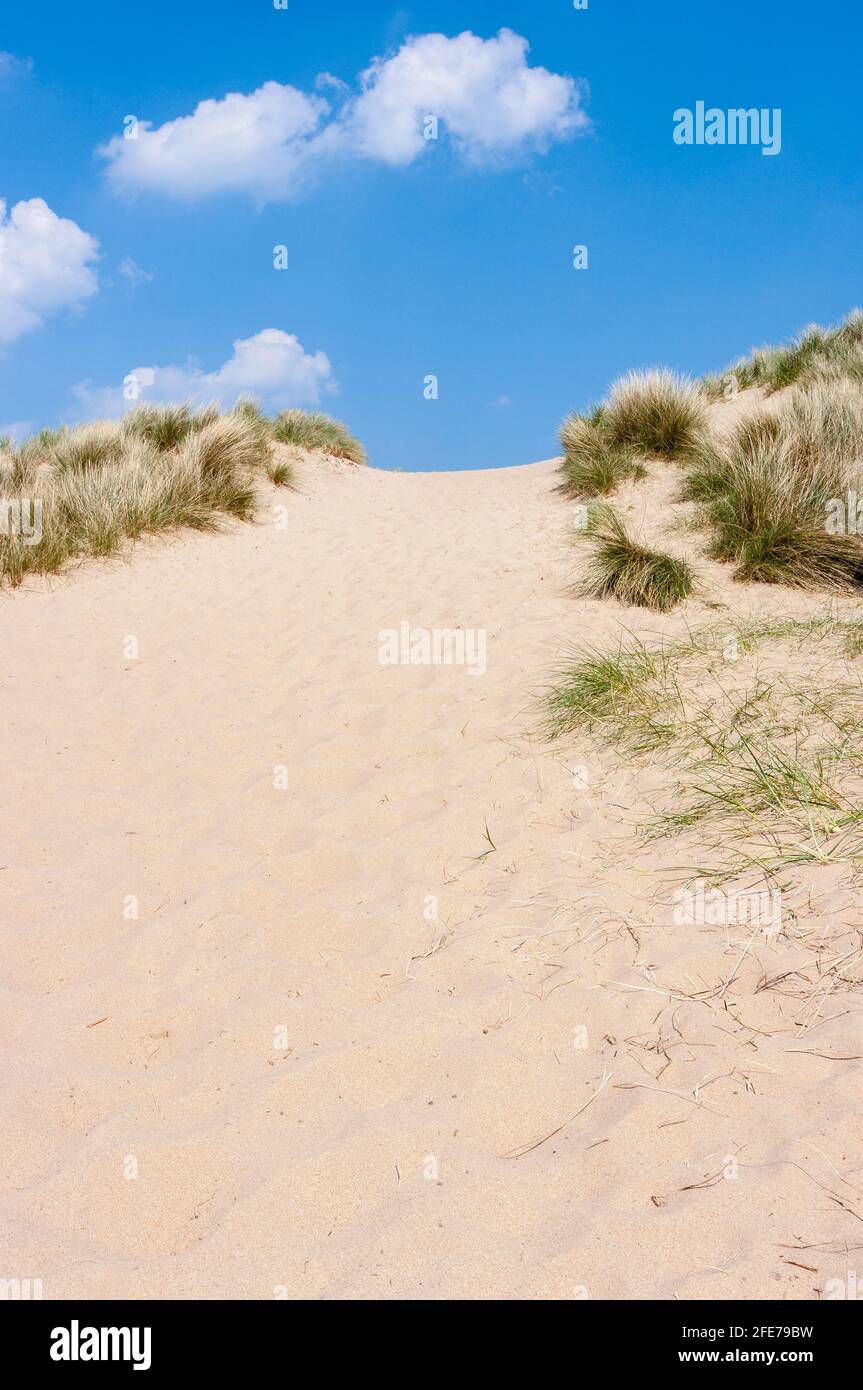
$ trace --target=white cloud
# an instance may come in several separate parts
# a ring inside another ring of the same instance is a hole
[[[433,142],[423,136],[427,116],[438,117],[441,138],[450,140],[463,160],[473,165],[495,164],[570,138],[590,125],[581,103],[582,91],[575,79],[529,65],[527,40],[504,28],[488,41],[467,31],[453,38],[434,33],[408,39],[392,57],[376,59],[360,77],[354,96],[339,80],[321,73],[315,86],[330,89],[336,110],[323,98],[271,81],[249,95],[233,93],[220,100],[203,100],[192,113],[156,128],[144,120],[127,132],[136,138],[115,137],[99,148],[115,188],[155,190],[183,199],[219,192],[245,192],[262,201],[296,197],[340,159],[366,159],[394,166],[408,165],[429,151]]]
[[[5,201],[0,200],[0,342],[11,342],[44,323],[45,318],[65,307],[76,305],[97,291],[97,278],[90,264],[98,256],[98,242],[69,219],[59,218],[41,198],[18,202],[7,217]]]
[[[123,380],[133,379],[141,402],[190,401],[199,406],[214,401],[224,407],[232,406],[240,395],[252,395],[260,399],[266,408],[277,410],[293,407],[318,404],[322,396],[336,390],[331,364],[325,352],[306,353],[296,336],[269,327],[249,338],[234,341],[232,355],[217,371],[205,372],[192,362],[182,366],[146,366],[131,368]],[[135,403],[124,395],[124,383],[99,387],[86,382],[72,388],[81,418],[96,416],[103,418],[121,415]]]
[[[146,120],[129,126],[124,136],[116,136],[97,150],[108,162],[108,175],[116,188],[157,190],[179,198],[192,198],[217,192],[246,191],[264,199],[284,196],[301,185],[311,137],[329,108],[325,100],[270,81],[249,95],[231,93],[220,100],[203,100],[190,116],[180,117],[155,129]]]
[[[475,164],[549,145],[554,140],[568,138],[590,123],[580,105],[580,91],[574,80],[528,64],[528,41],[504,28],[495,39],[483,40],[468,31],[451,40],[440,33],[409,39],[393,58],[375,61],[361,77],[363,90],[348,116],[348,132],[359,154],[395,165],[406,165],[421,155],[430,143],[423,137],[423,121],[429,114],[440,118],[466,160]]]

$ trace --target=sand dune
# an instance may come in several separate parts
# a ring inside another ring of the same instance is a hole
[[[0,875],[3,927],[2,1277],[42,1278],[46,1298],[813,1298],[855,1266],[861,1235],[860,1061],[857,1000],[827,1000],[813,1019],[760,981],[812,965],[799,936],[747,947],[732,930],[672,923],[667,871],[680,854],[633,848],[633,824],[649,801],[649,781],[606,755],[533,738],[543,680],[565,646],[631,629],[650,635],[714,618],[717,594],[735,612],[815,612],[817,599],[733,583],[714,566],[711,589],[668,618],[572,597],[576,568],[553,462],[492,471],[400,475],[306,459],[296,492],[268,495],[258,525],[139,548],[126,564],[98,565],[0,597],[4,652],[0,738],[5,797]],[[486,631],[487,667],[380,665],[377,635],[408,621],[412,628]],[[860,921],[850,888],[822,875],[799,900],[799,919],[840,932]],[[651,534],[674,487],[673,470],[652,464],[649,483],[623,490],[622,505]],[[287,529],[273,525],[270,504],[287,507]]]

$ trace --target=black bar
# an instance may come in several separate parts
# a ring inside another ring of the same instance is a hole
[[[545,1324],[556,1340],[543,1342],[549,1356],[569,1362],[573,1374],[586,1374],[590,1365],[611,1376],[621,1372],[675,1372],[698,1377],[706,1365],[731,1374],[752,1371],[768,1379],[783,1371],[837,1372],[857,1363],[861,1325],[859,1303],[839,1299],[813,1302],[574,1302],[548,1306],[538,1326],[524,1307],[497,1332],[488,1328],[485,1309],[473,1306],[470,1325],[441,1324],[435,1313],[420,1306],[375,1330],[369,1303],[362,1303],[355,1341],[351,1328],[354,1311],[280,1302],[56,1302],[23,1301],[0,1304],[0,1320],[7,1368],[12,1356],[23,1371],[52,1372],[60,1377],[126,1373],[155,1378],[190,1371],[227,1375],[280,1365],[292,1376],[314,1351],[317,1338],[324,1333],[322,1372],[332,1365],[332,1351],[350,1358],[354,1374],[362,1374],[362,1349],[371,1336],[388,1335],[375,1354],[377,1370],[388,1378],[396,1373],[395,1359],[387,1366],[386,1347],[397,1349],[391,1334],[419,1336],[419,1373],[452,1375],[459,1362],[455,1339],[486,1337],[481,1354],[491,1362],[522,1353],[534,1362],[539,1350],[535,1334]],[[104,1359],[85,1359],[93,1349]],[[410,1373],[402,1360],[400,1379]]]

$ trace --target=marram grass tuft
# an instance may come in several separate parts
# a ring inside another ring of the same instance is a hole
[[[597,598],[614,597],[623,604],[642,607],[659,612],[668,612],[691,593],[693,586],[693,574],[687,562],[667,553],[651,549],[633,541],[619,515],[611,506],[606,506],[600,514],[593,517],[585,538],[594,547],[586,580],[585,594]]]
[[[253,401],[241,400],[231,412],[221,413],[214,407],[194,410],[187,405],[140,405],[119,421],[100,421],[76,427],[46,430],[15,447],[9,439],[0,442],[0,583],[19,585],[26,575],[56,573],[72,560],[114,554],[128,541],[182,527],[216,531],[228,518],[249,519],[255,511],[259,481],[265,477],[280,486],[292,482],[292,461],[272,446],[282,430]],[[305,429],[305,448],[333,448],[332,432],[316,426]],[[327,420],[298,411],[286,413],[295,421]],[[338,425],[354,455],[362,456],[361,447]]]

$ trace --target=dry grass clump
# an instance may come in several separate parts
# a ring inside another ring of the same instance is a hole
[[[128,540],[185,526],[201,530],[217,530],[227,517],[248,519],[254,510],[257,482],[263,475],[279,486],[292,482],[292,460],[272,445],[286,440],[364,462],[362,448],[337,421],[296,409],[269,420],[255,401],[241,398],[231,412],[221,414],[215,405],[196,410],[187,404],[138,405],[119,421],[99,421],[73,428],[45,430],[15,448],[9,439],[0,440],[0,583],[19,584],[27,573],[56,573],[68,561],[87,555],[112,555]]]
[[[252,398],[244,397],[235,404],[232,414],[240,417],[247,426],[257,436],[263,447],[275,441],[274,430],[274,422],[264,414],[258,402]],[[264,466],[266,475],[272,483],[278,486],[287,486],[293,482],[294,469],[292,460],[276,449],[267,449]]]
[[[760,411],[742,421],[730,435],[700,448],[684,487],[684,496],[701,504],[704,519],[713,531],[713,556],[736,564],[738,579],[812,587],[849,588],[863,581],[863,537],[857,531],[856,496],[863,498],[863,388],[847,378],[833,380],[819,380],[794,391],[776,413]]]
[[[615,597],[623,604],[642,607],[661,612],[669,611],[690,594],[693,586],[693,574],[687,562],[664,552],[653,550],[634,541],[630,536],[619,514],[609,504],[594,510],[584,536],[594,548],[585,586],[585,594],[596,598]]]
[[[44,461],[58,473],[83,471],[87,469],[120,462],[124,449],[124,439],[120,424],[110,421],[98,421],[72,429],[62,429],[45,451]]]
[[[198,413],[195,417],[183,408],[150,408],[135,411],[122,422],[105,422],[54,432],[0,458],[0,494],[3,504],[0,528],[0,579],[15,586],[29,573],[54,573],[76,557],[114,555],[127,540],[185,526],[201,530],[216,530],[227,517],[250,518],[256,499],[256,479],[269,467],[270,449],[265,439],[239,414]],[[23,516],[39,526],[12,525]]]
[[[560,433],[564,454],[562,490],[570,496],[588,499],[611,494],[623,481],[645,477],[645,467],[629,454],[611,443],[602,419],[573,415],[565,421]]]
[[[688,459],[706,435],[707,421],[704,399],[697,385],[667,370],[657,370],[625,376],[613,385],[608,400],[589,415],[571,414],[560,429],[560,437],[564,452],[562,489],[567,495],[588,498],[609,495],[624,481],[645,477],[643,458]]]
[[[651,646],[630,638],[611,651],[583,649],[560,671],[546,703],[546,733],[554,738],[585,732],[602,739],[620,755],[659,757],[669,773],[654,819],[643,831],[652,839],[688,833],[697,852],[708,857],[698,870],[718,881],[755,865],[770,875],[793,863],[863,863],[863,683],[843,659],[859,645],[859,623],[829,617],[815,620],[748,623],[702,629],[679,640]],[[803,668],[813,642],[820,647],[807,675],[785,673]],[[764,647],[778,647],[771,670],[761,670]]]
[[[351,435],[344,424],[323,413],[294,409],[281,412],[273,422],[273,438],[280,443],[293,445],[309,450],[319,450],[359,465],[366,463],[366,455],[362,444]]]
[[[122,436],[126,438],[139,438],[151,444],[158,450],[168,450],[178,447],[190,436],[216,421],[219,417],[218,407],[210,406],[200,410],[194,410],[186,403],[171,405],[140,404],[125,416],[120,427]]]
[[[688,379],[670,371],[662,369],[643,372],[633,372],[619,379],[612,387],[603,417],[611,442],[618,448],[640,456],[685,460],[706,434],[707,426],[706,404],[700,387]]]
[[[711,399],[720,399],[733,384],[739,389],[758,387],[769,394],[789,386],[819,379],[849,376],[859,380],[863,377],[863,311],[855,309],[838,325],[828,328],[812,325],[806,328],[788,345],[755,349],[748,357],[733,363],[723,371],[703,378],[702,385],[705,392]]]

